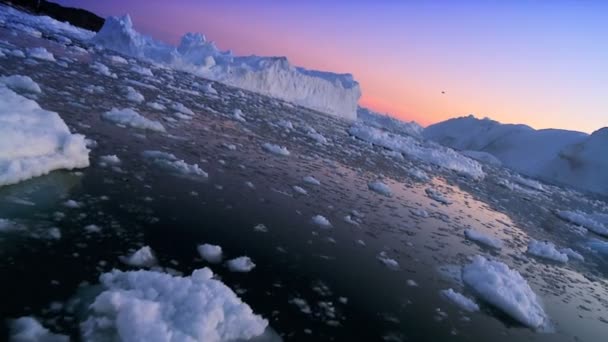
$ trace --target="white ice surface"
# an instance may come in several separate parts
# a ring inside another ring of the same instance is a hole
[[[9,88],[15,91],[24,91],[34,93],[41,93],[41,89],[38,84],[34,81],[28,76],[18,75],[12,75],[10,76],[4,76],[0,77],[0,84],[4,84]]]
[[[551,260],[558,262],[564,263],[568,262],[568,256],[567,254],[557,250],[556,246],[552,243],[548,241],[531,240],[528,245],[527,252],[528,253],[535,256]]]
[[[474,312],[479,311],[479,307],[477,303],[473,300],[465,296],[460,293],[455,291],[451,288],[440,291],[441,295],[448,299],[462,309],[469,312]]]
[[[165,128],[160,122],[148,119],[144,117],[137,112],[131,108],[127,108],[121,109],[113,108],[113,109],[102,114],[103,119],[114,123],[135,128],[143,129],[161,132],[165,132]]]
[[[507,265],[501,262],[489,260],[478,255],[473,258],[472,262],[464,266],[462,270],[462,279],[467,286],[471,287],[480,298],[499,309],[526,326],[536,329],[542,329],[548,326],[549,320],[539,300],[524,278],[515,270],[510,269]]]
[[[198,164],[189,164],[183,160],[178,159],[175,155],[166,152],[151,150],[145,150],[142,154],[145,158],[149,160],[158,166],[171,172],[187,176],[192,176],[206,178],[208,177],[208,173],[200,168]]]
[[[174,276],[164,273],[149,271],[136,271],[124,272],[117,270],[100,275],[100,280],[103,290],[95,299],[91,306],[88,318],[81,326],[83,341],[116,340],[158,342],[189,341],[224,341],[247,340],[262,334],[268,325],[267,321],[254,313],[250,307],[241,301],[233,291],[220,281],[212,278],[214,273],[207,268],[196,270],[188,277]]]
[[[222,259],[222,250],[221,246],[209,244],[203,244],[198,246],[197,245],[197,250],[202,259],[208,262],[213,263],[219,263]]]
[[[467,229],[464,233],[466,238],[473,241],[477,242],[483,245],[491,248],[498,249],[502,248],[503,244],[502,240],[493,237],[472,229]]]
[[[227,265],[229,269],[233,272],[248,272],[250,271],[256,266],[250,258],[246,256],[242,256],[227,261]]]
[[[10,334],[9,341],[14,342],[67,342],[71,339],[68,336],[59,334],[54,334],[40,324],[35,318],[27,316],[28,317],[21,317],[10,322]]]
[[[0,186],[17,183],[24,180],[46,174],[54,170],[81,168],[89,166],[89,151],[86,146],[85,137],[78,134],[71,134],[67,126],[57,113],[41,109],[36,102],[17,94],[3,85],[0,85]]]
[[[97,45],[132,56],[153,61],[168,66],[193,73],[210,79],[241,88],[275,97],[322,112],[351,120],[356,120],[357,103],[361,94],[359,85],[350,74],[338,74],[304,69],[291,65],[285,57],[234,56],[231,52],[220,51],[213,42],[207,41],[204,35],[193,33],[188,33],[182,37],[180,44],[176,47],[154,40],[134,30],[131,19],[128,15],[121,17],[108,17],[103,27],[92,40]]]

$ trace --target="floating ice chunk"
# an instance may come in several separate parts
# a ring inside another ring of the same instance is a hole
[[[546,328],[549,322],[549,320],[541,305],[539,300],[526,281],[517,271],[511,269],[505,264],[501,262],[488,260],[479,255],[474,257],[471,263],[463,267],[462,274],[462,278],[465,284],[473,289],[477,295],[485,301],[501,310],[526,326],[537,329]]]
[[[263,224],[259,224],[253,227],[254,231],[258,232],[262,232],[264,233],[268,232],[268,228]]]
[[[424,218],[428,218],[429,216],[428,212],[426,210],[422,209],[410,209],[410,211],[413,215]]]
[[[84,230],[90,233],[98,233],[102,231],[102,228],[94,224],[91,224],[84,227]]]
[[[596,239],[591,239],[587,244],[591,249],[602,254],[608,255],[608,242],[602,240]]]
[[[150,102],[146,104],[152,108],[157,110],[162,111],[166,110],[166,106],[157,102]]]
[[[160,151],[153,151],[148,150],[143,152],[142,154],[145,158],[149,159],[154,163],[159,166],[169,171],[180,174],[184,175],[197,176],[207,178],[209,174],[199,167],[198,164],[189,164],[182,160],[178,160],[173,154]]]
[[[412,280],[413,279],[408,279],[406,282],[407,285],[411,287],[417,287],[419,286],[416,281]]]
[[[249,257],[245,256],[242,256],[237,258],[227,261],[228,268],[233,272],[248,272],[250,271],[256,266]]]
[[[210,94],[217,95],[218,93],[216,89],[214,89],[211,83],[205,83],[202,87],[203,92],[207,94]]]
[[[11,54],[16,57],[23,58],[25,58],[25,53],[19,49],[14,49],[10,51],[10,55]]]
[[[220,281],[212,278],[214,273],[207,268],[195,270],[190,277],[174,276],[169,274],[143,270],[126,272],[114,270],[99,277],[104,291],[97,296],[90,307],[89,316],[81,326],[82,340],[87,341],[207,341],[211,342],[245,340],[261,335],[268,325],[267,321],[253,312],[233,291]]]
[[[119,64],[128,64],[128,61],[124,58],[119,56],[113,55],[108,56],[108,58],[111,62]]]
[[[233,113],[233,118],[234,116],[235,120],[242,122],[246,122],[246,120],[243,113],[240,109],[235,109]]]
[[[290,153],[286,147],[273,144],[269,143],[263,143],[262,146],[263,149],[268,152],[282,156],[288,156],[291,154]]]
[[[306,190],[303,188],[299,186],[293,186],[294,191],[295,191],[300,194],[305,195],[307,195],[308,194]]]
[[[344,218],[344,221],[350,224],[357,226],[359,226],[360,223],[350,215],[346,215]]]
[[[181,113],[191,116],[193,116],[195,113],[190,109],[181,103],[177,102],[176,102],[172,104],[172,108]]]
[[[154,76],[151,70],[151,69],[137,65],[133,65],[130,70],[143,76],[147,76],[152,77]]]
[[[579,253],[570,248],[562,248],[564,249],[560,249],[560,252],[567,255],[569,259],[573,259],[581,261],[584,261],[584,257]]]
[[[221,246],[209,244],[204,244],[197,246],[197,250],[202,259],[208,262],[213,263],[217,263],[221,262],[222,258],[222,250]]]
[[[3,85],[0,85],[0,186],[17,183],[21,181],[46,174],[54,170],[81,168],[89,166],[89,151],[86,146],[85,137],[78,134],[71,134],[67,126],[57,113],[44,110],[38,106],[36,102],[17,94]]]
[[[368,183],[368,188],[371,190],[388,197],[391,197],[391,190],[389,186],[379,180],[377,180],[372,182]]]
[[[584,227],[599,235],[608,236],[608,229],[605,225],[598,221],[593,218],[592,216],[580,211],[571,211],[563,210],[556,212],[557,216],[564,220]]]
[[[65,335],[55,334],[44,328],[34,317],[21,317],[10,322],[10,335],[9,340],[13,342],[69,342],[69,337]]]
[[[543,258],[552,260],[558,262],[565,263],[569,260],[567,254],[558,251],[553,243],[547,241],[543,241],[531,240],[528,245],[527,252],[532,255]]]
[[[126,257],[121,255],[120,260],[125,264],[136,267],[151,267],[157,264],[157,260],[149,246],[144,246],[129,256]]]
[[[55,62],[56,60],[51,52],[47,51],[46,48],[42,47],[37,47],[35,48],[29,48],[28,47],[27,52],[29,56],[37,59]]]
[[[127,86],[126,89],[126,95],[128,100],[138,103],[142,103],[145,99],[143,95],[131,86]]]
[[[426,188],[428,189],[425,189],[426,194],[431,198],[436,201],[443,204],[448,205],[452,204],[452,202],[445,197],[442,193],[435,189],[431,188]]]
[[[83,204],[73,200],[67,200],[67,201],[63,203],[63,205],[69,208],[80,208],[82,205]]]
[[[105,155],[100,157],[100,163],[104,164],[105,165],[117,165],[121,163],[121,160],[115,155]]]
[[[4,84],[9,88],[16,91],[20,90],[33,93],[41,93],[41,89],[39,85],[28,76],[16,75],[10,76],[4,76],[0,77],[0,84]]]
[[[395,270],[399,269],[399,263],[395,260],[389,257],[388,256],[385,251],[383,251],[378,254],[377,259],[389,268]]]
[[[466,238],[491,248],[500,249],[502,248],[503,244],[502,240],[492,237],[472,229],[468,229],[464,231],[464,233]]]
[[[316,215],[312,218],[312,222],[316,225],[323,228],[329,228],[332,226],[329,220],[323,216],[321,215]]]
[[[303,181],[309,184],[316,185],[318,186],[321,185],[320,181],[315,178],[311,176],[307,176],[303,178]]]
[[[328,141],[324,136],[319,133],[315,131],[309,131],[307,134],[308,137],[312,139],[319,144],[327,144],[328,142]]]
[[[281,119],[277,124],[277,125],[286,129],[293,130],[294,128],[294,127],[291,121]]]
[[[128,108],[120,109],[114,108],[110,111],[106,112],[102,114],[102,119],[118,124],[135,128],[144,129],[160,132],[165,132],[165,128],[160,122],[148,119],[142,116],[132,108]]]
[[[93,62],[95,63],[91,64],[91,68],[95,70],[100,74],[111,78],[117,78],[117,76],[114,72],[113,74],[108,67],[102,63],[98,62]]]
[[[441,295],[448,299],[462,309],[469,312],[474,312],[479,311],[479,306],[471,299],[465,296],[460,293],[455,291],[451,288],[440,291]]]
[[[11,220],[5,219],[0,218],[0,232],[6,232],[10,231],[19,230],[21,229],[19,225],[12,221]]]
[[[305,299],[299,298],[293,298],[289,300],[289,303],[291,303],[295,305],[299,308],[302,313],[309,315],[312,313],[311,307],[310,306]]]

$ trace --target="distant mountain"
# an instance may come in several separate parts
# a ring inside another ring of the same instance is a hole
[[[72,25],[93,31],[99,31],[103,25],[105,21],[104,19],[91,12],[81,9],[61,6],[61,5],[48,1],[24,0],[0,0],[0,2],[15,6],[17,6],[42,15],[46,15],[62,22],[68,22]]]
[[[572,186],[579,189],[608,195],[608,128],[603,128],[590,135],[582,132],[556,129],[548,129],[536,130],[526,125],[504,124],[487,118],[481,119],[471,116],[466,116],[447,120],[427,127],[423,132],[423,137],[459,150],[469,150],[490,153],[501,161],[505,166],[521,173],[548,181]]]

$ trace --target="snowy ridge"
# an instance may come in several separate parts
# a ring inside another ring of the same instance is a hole
[[[88,150],[85,143],[85,137],[78,134],[71,134],[67,126],[57,113],[42,109],[35,101],[25,98],[0,84],[0,186],[17,183],[24,180],[46,174],[54,170],[81,168],[89,166]]]
[[[339,74],[310,70],[291,65],[285,57],[233,56],[231,52],[222,52],[211,42],[207,41],[204,35],[197,33],[188,33],[182,37],[180,45],[176,47],[154,40],[135,31],[130,17],[126,15],[121,17],[109,17],[102,28],[92,40],[96,45],[132,56],[163,64],[178,69],[194,73],[200,76],[241,88],[282,99],[315,110],[350,120],[355,120],[357,116],[357,103],[361,94],[359,85],[350,74]]]
[[[424,137],[459,150],[470,150],[488,153],[497,158],[507,167],[530,176],[575,187],[582,190],[604,194],[608,193],[608,128],[602,128],[590,135],[580,132],[555,129],[536,130],[526,125],[503,124],[487,118],[481,119],[469,116],[451,119],[427,127],[423,133]]]

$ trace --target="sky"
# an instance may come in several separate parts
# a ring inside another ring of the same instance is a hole
[[[491,0],[481,1],[361,1],[319,0],[297,1],[264,0],[260,1],[152,0],[55,0],[64,5],[88,9],[102,16],[131,14],[136,30],[174,45],[185,32],[201,32],[223,49],[242,55],[285,56],[295,65],[313,69],[353,74],[363,90],[360,105],[406,120],[413,120],[425,125],[468,114],[490,118],[506,123],[524,123],[536,128],[558,128],[591,132],[608,124],[608,1]]]

